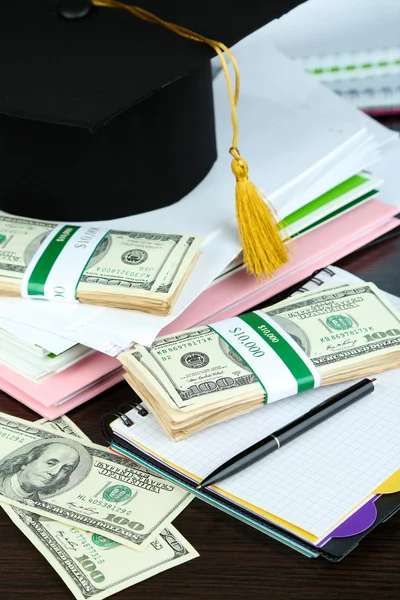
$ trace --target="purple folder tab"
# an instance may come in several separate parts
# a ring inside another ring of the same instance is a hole
[[[377,510],[374,502],[381,496],[379,495],[375,495],[347,519],[343,522],[321,541],[317,545],[317,547],[321,547],[333,538],[342,538],[354,536],[366,530],[374,524],[377,516]]]

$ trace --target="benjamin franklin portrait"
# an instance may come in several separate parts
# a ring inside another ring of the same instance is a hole
[[[36,442],[28,445],[30,449],[22,449],[13,453],[0,462],[0,493],[12,499],[23,502],[30,501],[37,501],[70,487],[71,477],[75,475],[74,479],[82,480],[89,471],[91,460],[85,448],[79,444],[58,438],[53,440]]]

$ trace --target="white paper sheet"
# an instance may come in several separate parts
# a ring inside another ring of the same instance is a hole
[[[40,346],[41,350],[38,348],[38,354],[43,355],[50,353],[58,355],[73,347],[75,342],[59,336],[44,330],[37,329],[36,327],[15,321],[8,320],[3,317],[0,317],[0,328],[6,332],[14,336],[21,344],[33,347],[36,346]]]

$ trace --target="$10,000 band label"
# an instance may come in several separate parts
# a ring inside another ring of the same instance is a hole
[[[265,398],[268,403],[297,394],[299,392],[318,387],[321,382],[321,377],[310,359],[294,341],[289,334],[270,317],[261,311],[256,311],[216,323],[210,327],[228,343],[240,356],[254,374],[265,391]]]

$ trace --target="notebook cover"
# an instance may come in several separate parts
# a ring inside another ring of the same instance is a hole
[[[236,518],[309,557],[316,558],[320,556],[332,562],[337,562],[341,560],[357,547],[361,540],[378,525],[387,520],[400,509],[400,470],[397,471],[381,485],[363,505],[335,529],[324,539],[315,546],[307,542],[275,524],[267,521],[239,507],[224,498],[223,500],[209,489],[197,491],[192,481],[149,456],[143,451],[131,445],[114,433],[109,448],[115,452],[138,462],[147,468],[160,474],[194,494],[200,499],[227,513]]]
[[[158,464],[144,453],[132,448],[127,442],[116,436],[109,449],[118,454],[137,462],[146,468],[159,474],[194,494],[201,500],[206,502],[251,526],[261,532],[283,543],[293,549],[310,558],[316,558],[322,555],[326,558],[331,558],[324,550],[320,550],[282,529],[277,525],[268,523],[262,519],[238,507],[227,500],[221,501],[221,499],[208,489],[200,491],[196,490],[192,482],[187,481],[184,477],[173,472],[166,468],[160,468]],[[337,560],[334,556],[331,560]]]

